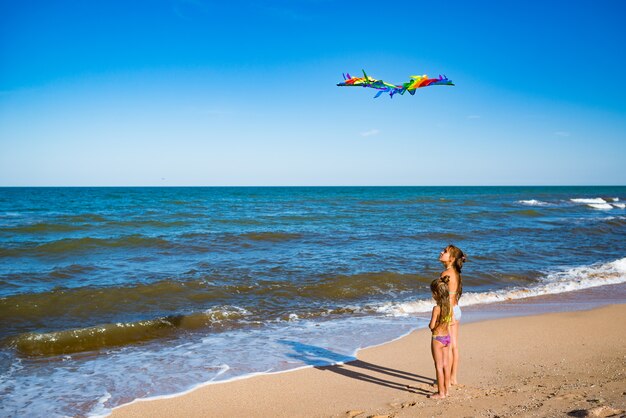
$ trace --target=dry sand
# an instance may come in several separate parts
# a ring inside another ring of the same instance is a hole
[[[462,360],[459,377],[462,386],[453,388],[449,398],[442,400],[429,399],[434,371],[430,350],[430,332],[419,330],[391,343],[358,352],[358,360],[344,365],[310,368],[279,374],[258,376],[246,379],[201,387],[185,395],[164,399],[137,402],[115,409],[111,417],[371,417],[375,416],[398,417],[553,416],[557,417],[608,416],[626,416],[626,305],[614,305],[592,310],[499,319],[461,325],[460,338]]]

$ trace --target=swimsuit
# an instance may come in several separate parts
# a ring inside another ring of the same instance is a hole
[[[460,307],[459,305],[455,305],[453,308],[453,313],[455,321],[460,321],[462,316],[462,312]]]
[[[443,344],[444,347],[447,347],[450,343],[450,335],[434,335],[433,334],[432,339],[437,341]]]

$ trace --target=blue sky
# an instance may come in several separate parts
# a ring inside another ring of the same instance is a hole
[[[160,1],[0,1],[0,186],[219,185],[626,185],[626,24],[626,1],[554,1],[390,2],[310,0],[265,2],[182,0]],[[400,84],[413,74],[446,75],[457,85],[419,89],[415,95],[373,98],[374,90],[335,87],[343,72],[358,74],[363,67],[370,76]]]

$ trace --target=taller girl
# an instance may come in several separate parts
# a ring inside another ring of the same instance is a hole
[[[452,320],[449,327],[450,339],[450,354],[451,370],[450,383],[454,385],[458,384],[457,375],[459,363],[459,356],[458,339],[460,322],[462,315],[461,309],[458,303],[462,293],[462,283],[461,270],[466,258],[462,250],[452,245],[448,245],[440,254],[439,259],[444,265],[446,269],[441,273],[440,278],[448,276],[449,280],[448,286],[449,288],[450,306],[452,306]]]

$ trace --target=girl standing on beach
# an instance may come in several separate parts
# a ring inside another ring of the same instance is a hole
[[[451,309],[447,277],[434,280],[431,284],[431,291],[436,304],[433,310],[429,327],[432,332],[431,351],[435,365],[438,391],[438,393],[429,397],[436,399],[441,399],[447,397],[450,384],[450,334],[449,327],[451,319]]]
[[[458,384],[457,375],[459,363],[459,356],[458,339],[460,323],[462,313],[458,303],[462,293],[462,283],[461,270],[466,258],[462,250],[452,245],[448,245],[440,254],[439,259],[444,265],[446,269],[441,273],[440,278],[443,279],[447,278],[448,282],[450,306],[452,307],[452,319],[450,325],[450,362],[451,369],[450,382],[452,386]]]

